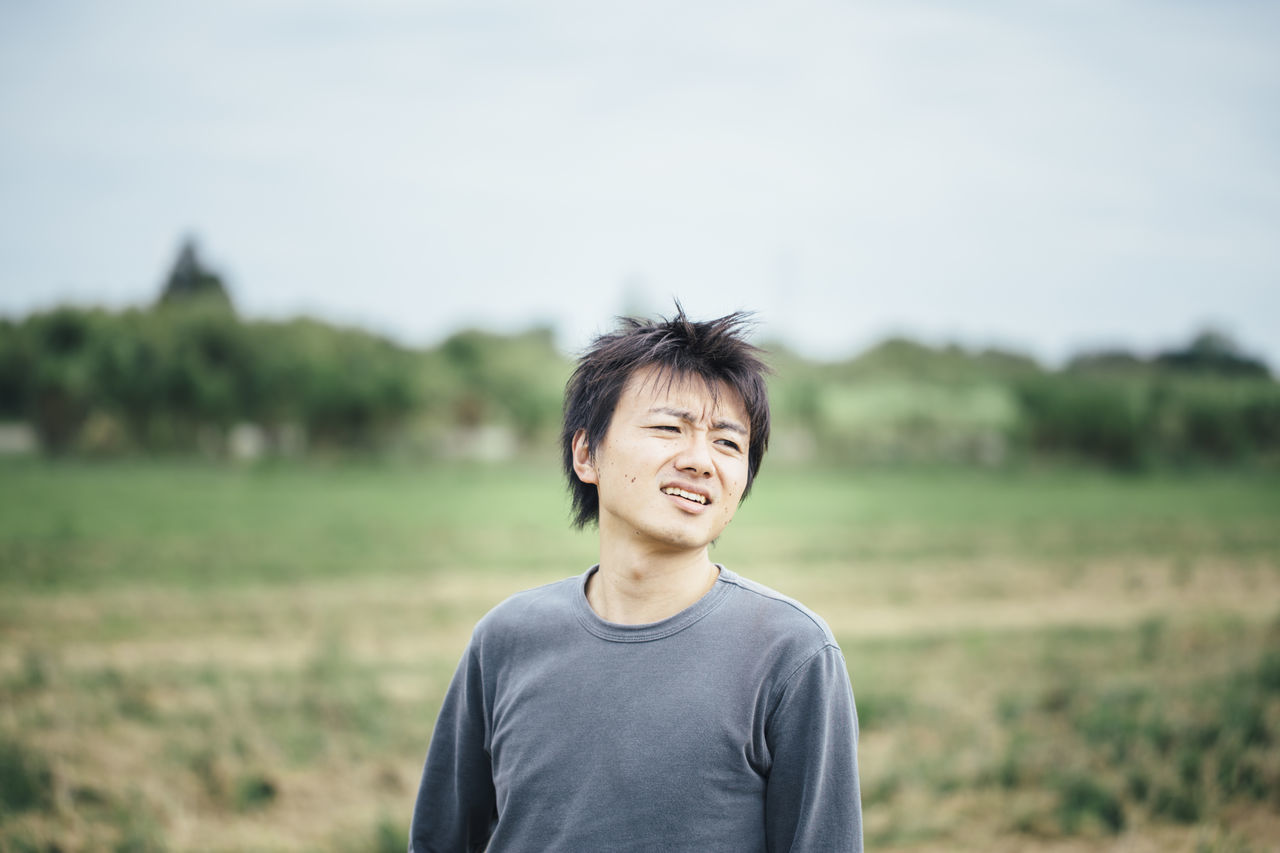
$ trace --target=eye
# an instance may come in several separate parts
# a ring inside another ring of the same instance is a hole
[[[650,429],[661,431],[674,432],[679,432],[679,427],[672,425],[655,425],[650,427]]]
[[[741,450],[740,446],[734,441],[730,439],[719,439],[717,443],[737,451]]]

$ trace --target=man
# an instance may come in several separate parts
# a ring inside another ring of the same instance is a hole
[[[515,595],[480,620],[447,693],[428,753],[411,826],[410,851],[726,851],[861,851],[862,835],[856,752],[857,720],[843,656],[826,624],[801,605],[712,562],[707,553],[751,487],[767,445],[770,421],[760,352],[742,339],[743,314],[694,323],[679,310],[668,322],[627,321],[620,331],[596,339],[567,383],[562,448],[577,525],[598,524],[600,562],[582,575]]]

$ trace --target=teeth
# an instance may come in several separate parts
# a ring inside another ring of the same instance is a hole
[[[674,487],[669,487],[662,490],[667,494],[674,495],[703,504],[706,504],[706,498],[702,495],[690,492]]]

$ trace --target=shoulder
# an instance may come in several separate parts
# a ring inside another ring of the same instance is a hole
[[[815,612],[795,599],[766,586],[722,569],[721,580],[734,586],[731,611],[734,627],[733,634],[768,673],[764,678],[771,708],[783,701],[784,695],[826,696],[835,682],[847,683],[848,678],[843,653],[828,624]]]
[[[526,640],[543,632],[563,630],[565,624],[574,620],[573,601],[582,584],[582,576],[574,576],[513,594],[488,612],[478,621],[473,632],[472,643],[476,648]]]
[[[774,671],[783,677],[825,651],[842,658],[842,652],[829,626],[818,614],[795,599],[757,582],[742,577],[722,568],[721,581],[735,587],[730,613],[744,641],[758,653],[767,656],[779,668]]]
[[[755,620],[758,626],[775,631],[783,631],[822,645],[839,646],[826,622],[818,615],[799,601],[762,584],[748,579],[722,568],[721,581],[738,588],[737,607],[741,614]]]

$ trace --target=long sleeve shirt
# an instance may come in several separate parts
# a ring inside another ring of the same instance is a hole
[[[850,682],[840,649],[823,621],[799,603],[722,568],[718,580],[700,601],[664,621],[628,626],[601,620],[586,601],[585,584],[591,572],[513,596],[479,621],[443,702],[426,760],[411,827],[410,851],[700,851],[862,851],[862,832],[857,760],[858,725]]]

